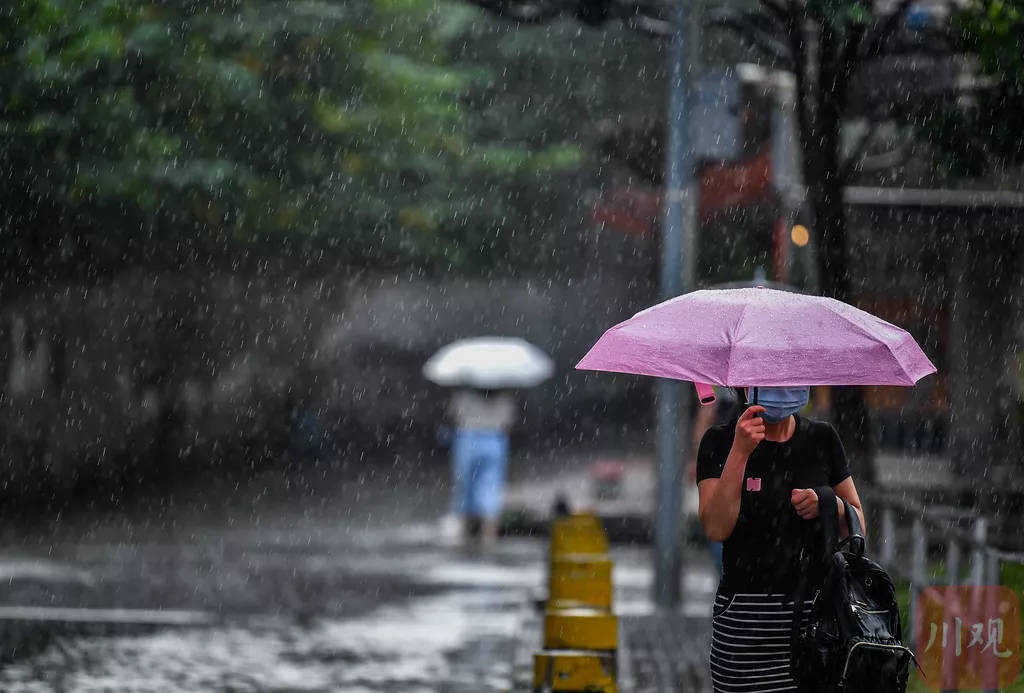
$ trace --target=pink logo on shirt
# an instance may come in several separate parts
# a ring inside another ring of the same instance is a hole
[[[761,478],[746,478],[746,491],[761,491]]]

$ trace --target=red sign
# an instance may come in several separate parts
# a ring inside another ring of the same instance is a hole
[[[636,235],[653,234],[659,219],[662,196],[660,192],[625,189],[611,191],[597,204],[592,216],[594,221],[623,232]]]
[[[702,170],[700,178],[700,213],[703,221],[726,208],[751,204],[768,199],[772,192],[771,167],[772,154],[770,147],[766,147],[761,153],[747,161],[706,167]]]
[[[706,166],[701,170],[699,182],[699,211],[702,222],[729,208],[752,204],[770,199],[772,195],[771,150],[767,147],[753,158],[743,162]],[[638,235],[653,234],[660,220],[662,197],[661,190],[620,189],[611,192],[598,203],[593,213],[593,220],[626,233]]]

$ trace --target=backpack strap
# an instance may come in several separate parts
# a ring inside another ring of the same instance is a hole
[[[864,555],[866,548],[866,543],[859,517],[857,513],[846,499],[840,498],[844,505],[845,515],[849,532],[849,536],[840,543],[840,546],[846,544],[850,546],[853,553],[860,556]]]
[[[827,574],[827,568],[838,543],[839,523],[835,492],[830,486],[813,487],[819,501],[819,520],[800,521],[805,522],[804,547],[808,550],[801,555],[800,570],[796,586],[792,596],[794,612],[790,636],[793,661],[797,670],[804,664],[797,661],[802,652],[797,646],[801,630],[809,624],[810,614],[804,612],[803,603],[811,590],[816,589],[821,585],[810,585],[811,579],[817,580]],[[816,543],[821,547],[820,554],[812,549]]]
[[[845,499],[841,499],[845,507],[845,511],[847,523],[850,535],[858,535],[863,536],[863,533],[858,514],[852,510],[851,504]]]
[[[836,501],[837,497],[833,489],[828,486],[820,486],[813,489],[818,497],[819,505],[819,515],[821,519],[821,524],[823,544],[823,551],[821,559],[826,564],[830,561],[838,543],[839,527],[838,507]],[[850,514],[846,513],[848,518]]]

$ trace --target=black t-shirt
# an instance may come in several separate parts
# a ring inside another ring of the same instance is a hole
[[[790,591],[798,581],[800,549],[820,536],[820,519],[806,520],[799,517],[791,502],[792,489],[838,484],[850,475],[844,449],[836,431],[830,424],[811,420],[795,415],[796,427],[790,439],[784,442],[761,441],[747,460],[738,517],[733,531],[723,544],[723,586],[732,591],[761,593]],[[720,477],[733,442],[736,418],[729,422],[709,428],[700,442],[695,481]],[[816,543],[811,549],[821,552]]]

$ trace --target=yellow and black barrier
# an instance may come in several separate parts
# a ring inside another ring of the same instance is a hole
[[[549,572],[548,599],[548,608],[564,608],[587,607],[611,611],[613,595],[612,575],[613,563],[606,554],[558,554],[551,557]]]
[[[607,611],[596,609],[569,608],[548,610],[544,616],[544,648],[551,650],[572,650],[613,651],[617,649],[618,637],[618,623],[615,615]]]
[[[608,540],[598,518],[587,513],[558,519],[552,522],[547,605],[544,616],[543,649],[534,655],[533,693],[559,692],[594,693],[616,693],[616,653],[618,645],[618,620],[612,612],[613,594],[612,572],[614,564],[608,555]]]
[[[612,693],[616,693],[615,661],[614,653],[562,650],[537,652],[534,656],[534,667],[533,688],[535,692]]]
[[[564,554],[576,554],[607,555],[609,547],[607,537],[598,519],[592,515],[575,515],[555,520],[552,524],[551,534],[550,553],[552,557]]]

